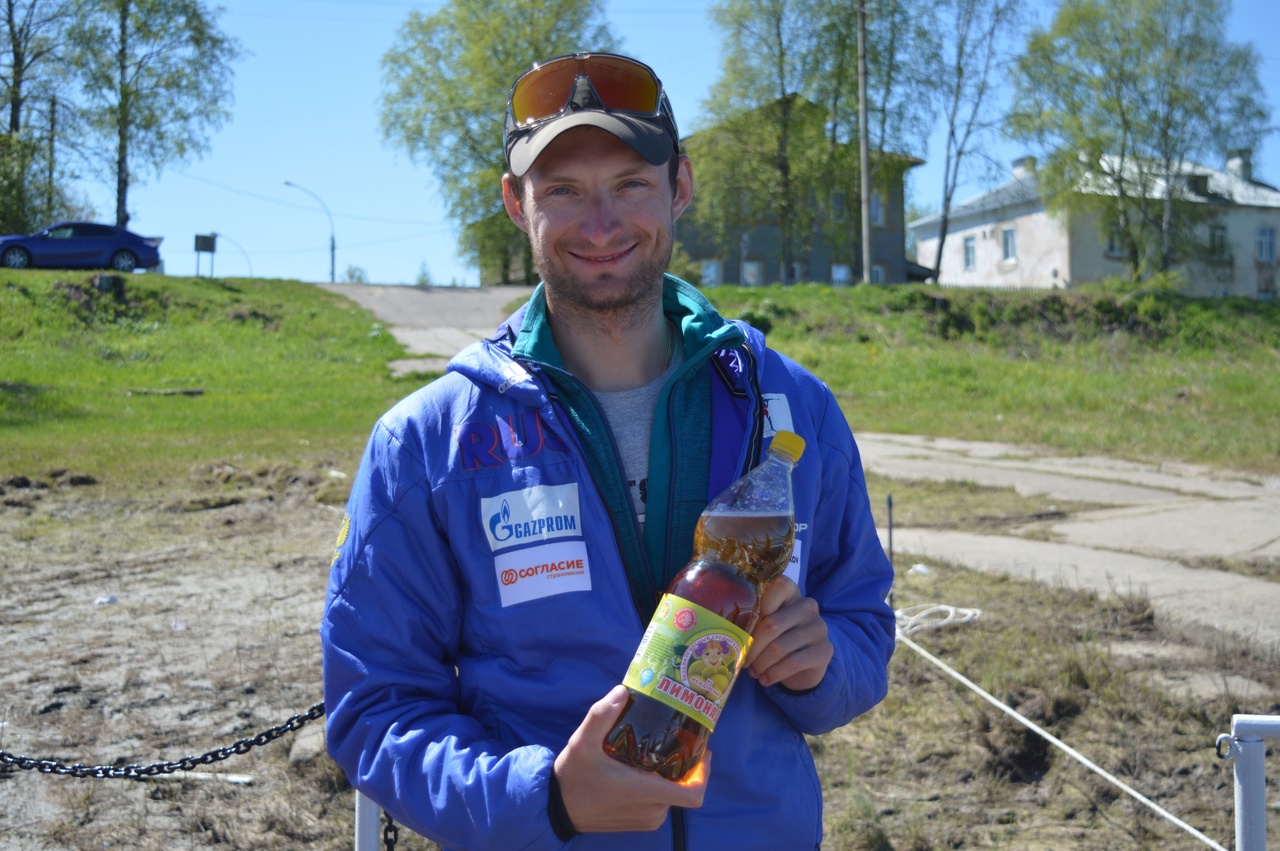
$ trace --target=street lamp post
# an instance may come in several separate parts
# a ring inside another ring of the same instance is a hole
[[[250,279],[254,277],[252,268],[252,264],[248,254],[239,244],[229,237],[224,234],[220,234],[217,232],[212,232],[211,235],[216,238],[220,238],[229,242],[241,252],[245,259],[248,266],[249,274]],[[212,259],[211,261],[211,271],[212,269]]]
[[[330,283],[336,283],[336,245],[332,215],[322,199],[313,192],[291,181],[285,180],[284,185],[300,190],[314,198],[321,205],[329,219],[330,229]]]

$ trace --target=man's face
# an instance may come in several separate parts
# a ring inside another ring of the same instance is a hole
[[[562,133],[543,151],[525,175],[522,196],[517,197],[511,180],[504,180],[504,203],[513,221],[529,235],[535,264],[545,283],[549,305],[582,311],[621,311],[660,299],[662,277],[672,252],[674,222],[687,206],[692,195],[692,175],[688,160],[682,158],[675,187],[671,185],[668,165],[652,166],[617,137],[596,127],[578,127]]]

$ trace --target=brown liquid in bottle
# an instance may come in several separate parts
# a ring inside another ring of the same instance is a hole
[[[750,633],[758,621],[761,589],[763,585],[783,572],[789,560],[794,536],[794,520],[789,514],[704,514],[695,529],[694,560],[677,575],[666,592],[700,605]],[[647,695],[629,688],[629,701],[619,721],[606,737],[603,748],[614,758],[657,773],[671,780],[681,780],[701,759],[711,731],[703,723]]]

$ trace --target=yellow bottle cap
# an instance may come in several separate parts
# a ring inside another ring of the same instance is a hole
[[[769,451],[779,452],[787,456],[794,462],[799,460],[805,448],[805,442],[803,438],[793,432],[781,430],[775,433]]]

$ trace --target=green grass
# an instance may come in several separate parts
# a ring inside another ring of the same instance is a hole
[[[0,272],[0,475],[45,475],[51,467],[77,469],[123,489],[151,486],[211,463],[333,465],[353,470],[373,421],[394,401],[410,392],[421,381],[391,379],[386,363],[402,354],[402,347],[367,312],[319,288],[299,282],[165,277],[156,275],[127,275],[122,296],[100,292],[84,272]]]
[[[817,372],[834,390],[855,429],[1041,444],[1066,452],[1201,462],[1271,474],[1280,473],[1280,305],[1243,300],[1191,300],[1168,295],[1124,296],[1104,292],[1006,293],[916,287],[716,288],[706,293],[728,316],[742,315],[768,331],[770,343]],[[326,465],[353,470],[371,425],[385,409],[421,384],[424,376],[393,379],[386,363],[404,354],[401,346],[366,311],[319,288],[295,281],[126,276],[124,294],[100,293],[86,273],[2,271],[0,277],[0,475],[46,475],[53,467],[82,471],[120,487],[148,487],[216,463]]]
[[[834,288],[807,284],[791,288],[717,288],[706,292],[725,315],[745,317],[768,332],[770,343],[817,373],[834,390],[854,429],[1037,444],[1076,454],[1094,453],[1139,460],[1183,460],[1271,474],[1280,473],[1280,432],[1275,425],[1280,406],[1280,304],[1236,299],[1198,300],[1169,295],[1122,296],[1100,290],[1038,293],[945,290],[925,286]]]

